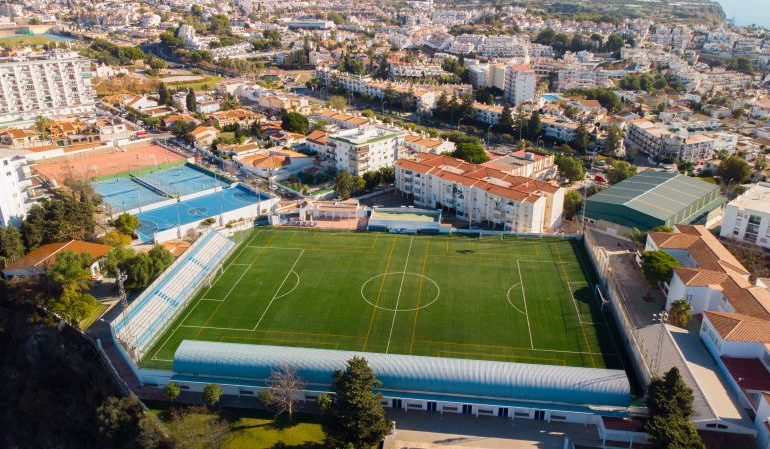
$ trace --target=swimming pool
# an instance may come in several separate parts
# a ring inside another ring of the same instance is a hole
[[[545,94],[540,97],[549,102],[558,101],[562,99],[563,98],[556,94]]]
[[[140,224],[137,233],[142,241],[152,241],[155,233],[191,223],[258,203],[271,198],[268,194],[264,193],[257,194],[243,186],[239,185],[195,198],[181,201],[137,214]]]

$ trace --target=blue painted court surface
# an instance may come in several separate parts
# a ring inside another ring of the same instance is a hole
[[[266,193],[258,195],[243,186],[238,185],[234,187],[192,199],[184,200],[174,204],[160,207],[156,209],[136,214],[140,222],[137,232],[141,241],[152,241],[155,232],[163,231],[182,225],[210,217],[215,217],[220,214],[251,205],[270,198]]]
[[[171,196],[182,196],[216,187],[227,187],[231,184],[221,178],[217,177],[206,171],[190,165],[180,166],[161,170],[136,176],[136,180],[144,183]]]
[[[118,177],[120,178],[107,179],[91,183],[95,190],[103,199],[107,203],[112,207],[114,213],[121,213],[125,211],[134,209],[158,202],[166,199],[166,197],[140,184],[135,182],[129,177]]]
[[[92,182],[95,191],[112,207],[114,213],[119,213],[153,204],[171,197],[183,196],[209,189],[216,187],[228,187],[229,183],[225,180],[191,165],[184,165],[176,167],[163,169],[153,172]]]

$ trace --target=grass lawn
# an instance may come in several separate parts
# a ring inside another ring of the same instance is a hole
[[[49,42],[56,42],[51,39],[44,36],[14,36],[12,37],[8,37],[0,38],[0,47],[16,47],[32,45],[42,45]]]
[[[81,330],[85,331],[106,311],[109,306],[103,303],[99,303],[92,312],[88,314],[85,318],[79,321],[79,325]]]
[[[285,449],[314,449],[320,447],[324,437],[318,417],[310,415],[296,414],[293,423],[289,425],[285,425],[273,419],[273,415],[268,411],[245,409],[224,409],[218,415],[230,424],[230,432],[225,438],[222,449],[268,449],[276,447],[276,443],[283,443]],[[149,403],[149,407],[164,423],[168,424],[168,406],[164,404]],[[207,420],[218,416],[210,413],[197,413],[189,417],[191,423],[204,427]]]
[[[567,239],[540,239],[505,237],[419,236],[274,228],[255,228],[227,262],[221,275],[199,293],[143,357],[142,367],[169,369],[174,352],[183,339],[305,347],[602,368],[623,368],[607,316],[601,311],[592,276],[581,242]]]
[[[187,89],[191,88],[197,91],[202,90],[211,90],[224,78],[220,76],[213,76],[207,76],[201,80],[185,82],[177,82],[167,83],[168,87],[179,88],[183,88]]]

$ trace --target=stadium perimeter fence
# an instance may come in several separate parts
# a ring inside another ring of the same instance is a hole
[[[622,328],[621,336],[641,387],[645,389],[651,380],[650,363],[646,359],[645,354],[639,341],[640,337],[628,311],[625,306],[626,299],[616,275],[610,268],[610,261],[603,247],[597,244],[590,230],[586,229],[583,238],[584,245],[597,273],[603,292],[608,301],[615,320]]]
[[[227,237],[236,243],[215,255],[216,262],[212,266],[210,272],[191,283],[180,295],[179,303],[170,314],[164,317],[161,323],[155,327],[149,339],[139,347],[132,346],[136,343],[138,336],[131,335],[130,330],[127,337],[134,341],[126,342],[119,338],[115,330],[115,324],[137,304],[142,296],[152,291],[169,276],[173,274],[185,263],[189,262],[185,256],[191,254],[201,245],[206,242],[206,236],[219,230],[212,229],[207,233],[199,237],[195,243],[144,290],[141,295],[134,300],[110,325],[111,334],[116,344],[125,354],[131,362],[136,363],[143,357],[146,349],[151,348],[186,307],[190,299],[195,296],[202,287],[212,283],[219,271],[223,269],[223,264],[238,247],[245,237],[246,232]],[[130,319],[123,325],[131,327]]]

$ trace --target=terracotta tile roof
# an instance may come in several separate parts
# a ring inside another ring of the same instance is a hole
[[[707,311],[703,313],[709,320],[720,335],[724,340],[763,343],[770,343],[770,321],[738,313],[716,312]]]
[[[110,246],[94,243],[75,240],[65,242],[61,242],[42,245],[34,249],[15,263],[7,267],[6,270],[39,269],[45,269],[55,262],[56,255],[65,250],[69,250],[78,253],[88,253],[95,260],[99,259],[112,249]]]
[[[732,272],[742,276],[749,276],[749,272],[718,240],[711,232],[701,225],[689,225],[677,224],[678,233],[650,232],[650,236],[660,249],[679,249],[686,250],[697,263],[700,268],[725,272]]]
[[[703,270],[680,267],[673,270],[686,286],[718,286],[723,282],[728,279],[728,275],[724,273],[707,270]]]
[[[451,182],[477,189],[485,190],[491,194],[519,202],[535,202],[548,193],[552,194],[558,191],[559,187],[546,182],[519,176],[514,176],[498,169],[468,163],[462,160],[446,156],[422,153],[415,155],[414,159],[401,159],[396,162],[398,167],[426,174],[430,174]]]

